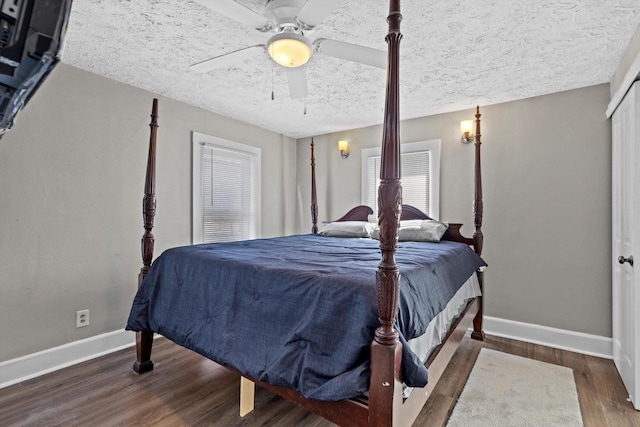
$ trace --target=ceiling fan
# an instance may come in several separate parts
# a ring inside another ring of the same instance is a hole
[[[205,73],[214,69],[226,67],[253,56],[259,51],[266,52],[274,62],[286,68],[291,99],[298,99],[307,97],[307,80],[304,66],[313,54],[321,54],[385,69],[387,65],[387,52],[380,50],[340,41],[320,38],[312,42],[304,35],[312,31],[344,0],[266,0],[263,16],[232,0],[194,0],[195,2],[227,16],[258,31],[275,33],[265,44],[255,45],[222,55],[191,65],[191,69],[197,72]]]

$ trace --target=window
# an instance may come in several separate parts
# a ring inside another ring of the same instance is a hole
[[[440,152],[440,140],[432,140],[414,143],[401,144],[401,176],[403,192],[403,203],[411,205],[419,209],[435,219],[439,219],[439,174]],[[378,188],[380,180],[381,154],[381,147],[362,150],[362,203],[377,211],[377,205]]]
[[[193,137],[193,243],[221,242],[254,239],[260,236],[261,203],[260,198],[261,149],[194,132]]]

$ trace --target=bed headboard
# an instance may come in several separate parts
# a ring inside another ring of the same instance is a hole
[[[368,221],[369,216],[373,214],[373,210],[369,206],[363,205],[359,205],[352,209],[335,222],[350,221]],[[461,234],[460,229],[463,225],[460,223],[449,223],[449,227],[443,236],[442,240],[454,241],[475,246],[475,239],[465,237]],[[420,210],[410,205],[403,204],[402,207],[401,220],[429,220],[433,219]]]
[[[483,214],[482,176],[481,169],[481,116],[479,106],[477,106],[475,115],[476,121],[475,144],[474,191],[473,210],[474,226],[475,230],[472,238],[465,237],[460,233],[461,223],[449,223],[449,227],[442,239],[472,245],[478,255],[482,255],[483,243],[483,234],[482,230]],[[311,159],[312,193],[311,207],[312,219],[312,233],[317,234],[318,209],[316,188],[315,165],[315,145],[312,137],[311,142]],[[374,213],[372,209],[365,205],[360,205],[353,208],[336,221],[369,221],[369,216]],[[400,220],[431,219],[427,214],[410,205],[402,204]],[[399,178],[393,183],[399,185]],[[395,150],[400,150],[398,145]],[[399,173],[399,170],[394,172]]]
[[[337,220],[338,222],[345,221],[368,221],[369,216],[374,213],[371,207],[364,205],[360,205],[353,208],[342,217]],[[401,220],[428,219],[433,219],[418,209],[410,205],[403,204],[402,209]]]
[[[373,210],[369,207],[365,205],[360,205],[355,207],[349,211],[343,216],[337,220],[337,222],[348,221],[368,221],[368,217],[373,214]]]

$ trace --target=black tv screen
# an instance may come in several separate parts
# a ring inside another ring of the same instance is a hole
[[[0,0],[0,137],[10,129],[18,112],[23,108],[45,78],[59,61],[71,6],[71,0]]]

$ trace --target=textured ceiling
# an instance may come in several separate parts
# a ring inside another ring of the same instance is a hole
[[[303,100],[290,100],[285,72],[263,54],[229,68],[198,75],[188,69],[190,64],[248,46],[265,43],[270,34],[260,33],[189,0],[80,0],[73,3],[63,60],[67,64],[283,134],[296,138],[382,123],[386,74],[383,70],[316,54],[307,65],[309,94],[306,100],[307,114],[303,115]],[[401,58],[401,115],[404,119],[469,108],[476,104],[486,105],[608,82],[640,22],[640,0],[414,0],[403,2]],[[345,0],[310,36],[311,40],[324,37],[385,50],[387,1]],[[265,0],[237,0],[261,14]],[[275,91],[275,100],[271,100],[272,84]]]

